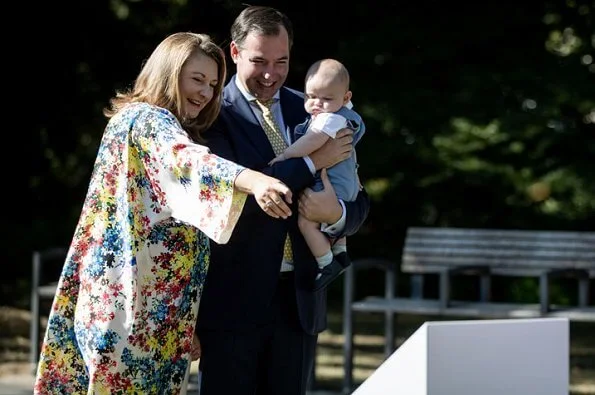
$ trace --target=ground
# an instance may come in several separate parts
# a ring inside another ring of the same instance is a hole
[[[23,372],[32,370],[29,361],[29,333],[30,313],[25,310],[21,310],[10,307],[0,306],[0,376]]]
[[[29,327],[31,315],[28,311],[0,305],[0,377],[16,373],[32,373],[32,366],[29,362]],[[570,330],[570,387],[572,395],[595,394],[595,323],[572,323]],[[343,375],[343,363],[342,348],[344,341],[342,333],[342,318],[338,307],[329,316],[329,329],[320,335],[316,369],[316,388],[340,391]],[[358,384],[365,380],[383,361],[383,330],[382,315],[358,315],[355,320],[356,328],[354,368],[354,382]],[[402,343],[426,321],[437,320],[436,317],[401,315],[397,320],[397,345]]]

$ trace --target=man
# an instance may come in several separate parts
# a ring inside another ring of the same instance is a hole
[[[211,244],[211,263],[200,306],[197,328],[202,348],[201,363],[201,395],[242,394],[301,395],[305,392],[314,361],[317,335],[326,328],[326,290],[313,291],[317,265],[297,227],[297,201],[292,204],[293,215],[287,219],[273,219],[259,210],[255,200],[247,201],[231,240],[225,245]],[[325,190],[315,193],[307,187],[313,183],[315,171],[331,166],[350,156],[352,138],[346,130],[339,132],[338,137],[308,157],[290,159],[268,166],[267,164],[290,138],[290,131],[306,118],[303,94],[282,86],[287,78],[293,34],[292,25],[284,14],[270,7],[251,6],[245,9],[236,19],[231,28],[230,56],[236,65],[236,73],[225,88],[221,113],[215,126],[203,136],[214,153],[250,168],[259,170],[281,180],[292,189],[295,197],[304,190],[299,201],[299,212],[313,221],[329,224],[329,232],[338,237],[355,233],[367,217],[369,202],[366,192],[362,190],[355,202],[339,202],[323,170]],[[336,258],[345,266],[347,257],[343,255]]]

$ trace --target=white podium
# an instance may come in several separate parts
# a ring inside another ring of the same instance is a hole
[[[569,321],[562,318],[544,318],[540,319],[516,319],[426,322],[396,350],[393,354],[354,391],[353,395],[520,395],[569,395]]]

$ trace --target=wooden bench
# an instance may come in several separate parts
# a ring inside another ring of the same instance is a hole
[[[410,297],[397,296],[397,264],[385,259],[367,258],[354,261],[344,276],[344,365],[345,373],[343,387],[344,393],[349,393],[353,385],[353,337],[354,313],[385,313],[385,357],[390,356],[394,350],[394,314],[401,313],[460,317],[469,319],[488,318],[518,318],[563,317],[577,321],[595,321],[595,306],[589,304],[590,279],[595,278],[595,232],[435,228],[410,227],[407,231],[401,258],[401,273],[410,276]],[[496,276],[531,277],[538,278],[539,290],[538,303],[509,303],[492,301],[492,279]],[[384,272],[385,289],[383,295],[366,297],[360,300],[355,300],[356,273],[370,269],[376,269]],[[570,306],[553,305],[550,300],[550,285],[556,278],[570,278],[577,283],[577,304]],[[451,296],[451,282],[457,276],[473,276],[477,279],[479,292],[475,300],[454,300]],[[437,277],[438,290],[436,299],[424,298],[424,284],[429,274]]]

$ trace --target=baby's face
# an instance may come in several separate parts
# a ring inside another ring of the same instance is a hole
[[[314,115],[319,113],[336,112],[349,101],[349,96],[345,86],[341,83],[337,81],[330,81],[324,80],[317,75],[315,75],[306,81],[305,94],[305,108],[308,113]]]

